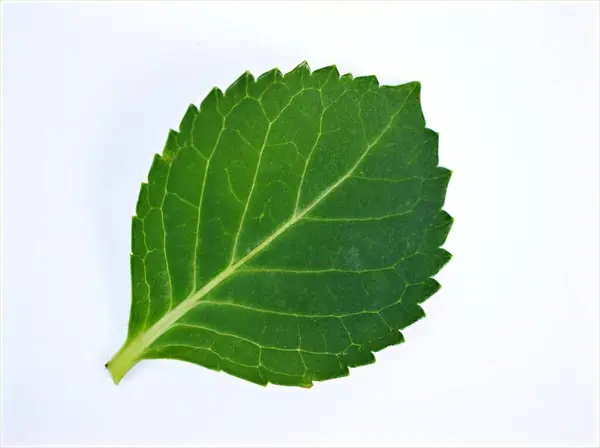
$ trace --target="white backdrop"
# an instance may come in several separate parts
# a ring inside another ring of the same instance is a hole
[[[598,446],[599,244],[599,10],[598,3],[432,3],[287,3],[48,3],[2,5],[2,446],[81,445],[201,446],[206,445],[315,446],[551,446]],[[130,222],[141,182],[145,180],[154,153],[161,151],[169,128],[176,128],[190,101],[198,104],[213,85],[224,88],[247,68],[256,75],[276,66],[287,72],[305,58],[314,69],[336,62],[341,72],[378,75],[382,85],[420,80],[427,125],[440,132],[441,164],[453,170],[446,207],[456,222],[445,247],[455,256],[437,278],[444,288],[424,305],[429,317],[404,332],[408,343],[378,352],[376,364],[352,370],[350,377],[318,384],[311,390],[256,386],[223,374],[176,361],[143,361],[116,387],[103,365],[123,343],[128,319]]]

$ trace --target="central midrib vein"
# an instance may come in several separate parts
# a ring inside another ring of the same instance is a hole
[[[346,174],[328,188],[302,211],[296,214],[245,256],[223,270],[200,289],[193,293],[161,318],[151,327],[137,337],[123,349],[122,356],[132,360],[132,365],[139,360],[145,349],[149,346],[183,316],[197,305],[199,301],[225,280],[235,273],[237,269],[244,265],[257,254],[266,248],[276,239],[299,221],[349,178],[360,164],[391,126],[396,118],[402,111],[414,91],[414,88],[407,96],[404,102],[398,110],[391,118],[388,123],[374,141],[368,145],[364,152]]]

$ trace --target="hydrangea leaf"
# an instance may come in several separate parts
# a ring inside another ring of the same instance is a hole
[[[438,166],[438,135],[426,127],[420,100],[420,84],[415,82],[394,86],[380,86],[375,77],[340,76],[334,65],[313,71],[304,62],[286,75],[275,69],[255,78],[247,71],[224,92],[214,88],[198,108],[190,105],[177,132],[171,130],[162,155],[156,155],[140,194],[132,224],[131,274],[132,298],[128,336],[122,348],[107,365],[116,384],[138,362],[145,359],[180,359],[263,385],[274,384],[310,387],[313,382],[346,376],[351,368],[375,362],[373,352],[404,341],[400,331],[426,315],[419,304],[436,292],[441,286],[432,278],[451,257],[442,247],[453,221],[442,209],[451,172]]]

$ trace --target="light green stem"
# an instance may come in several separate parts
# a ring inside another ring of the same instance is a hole
[[[202,288],[185,299],[178,305],[167,313],[152,326],[141,333],[134,339],[126,342],[123,346],[106,365],[115,383],[118,384],[125,374],[140,361],[145,350],[157,339],[185,314],[189,311],[207,294],[220,283],[232,274],[240,263],[231,266],[223,271],[209,282]]]
[[[123,346],[105,366],[109,372],[115,384],[118,384],[125,375],[138,361],[137,357],[135,355],[134,351],[131,350],[132,346],[126,343]]]

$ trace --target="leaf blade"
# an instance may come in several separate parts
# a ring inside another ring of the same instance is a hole
[[[450,259],[437,248],[444,242],[453,221],[442,209],[450,171],[437,168],[437,133],[426,129],[419,98],[420,83],[410,83],[394,87],[380,87],[375,77],[339,76],[335,65],[311,72],[303,63],[285,76],[275,69],[255,79],[246,72],[223,95],[215,88],[199,108],[189,107],[178,133],[170,132],[163,156],[157,156],[150,171],[148,186],[142,186],[132,233],[132,306],[128,340],[115,359],[116,380],[137,360],[164,357],[188,361],[259,383],[311,386],[312,381],[348,375],[348,367],[374,363],[372,352],[404,341],[398,330],[425,316],[417,301],[401,303],[405,292],[425,283]],[[145,325],[140,329],[145,291],[148,295]],[[431,287],[421,290],[421,301],[436,291]],[[146,227],[152,230],[149,246]],[[147,283],[149,269],[153,280]]]

